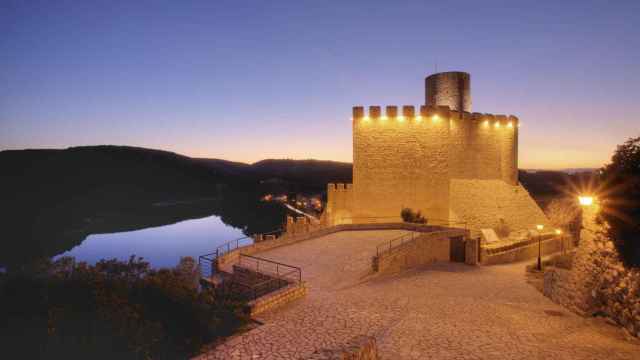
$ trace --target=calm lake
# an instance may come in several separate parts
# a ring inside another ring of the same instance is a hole
[[[216,247],[228,241],[246,236],[240,230],[224,224],[218,216],[210,216],[205,218],[186,220],[173,224],[148,228],[132,231],[90,235],[80,244],[68,251],[55,257],[56,259],[62,256],[73,256],[78,261],[85,261],[92,264],[101,259],[108,259],[115,258],[121,260],[126,260],[132,255],[143,257],[154,268],[177,266],[181,256],[191,256],[196,259],[200,255],[213,252]]]

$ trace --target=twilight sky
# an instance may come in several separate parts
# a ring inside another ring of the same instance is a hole
[[[594,1],[345,1],[214,0],[120,1],[37,1],[1,0],[0,9],[0,150],[104,144],[132,145],[169,150],[191,156],[212,157],[251,162],[266,158],[311,158],[351,161],[352,149],[350,116],[352,105],[421,105],[424,101],[424,77],[433,72],[457,70],[471,72],[473,111],[517,115],[523,123],[520,133],[520,168],[596,167],[607,161],[616,145],[633,136],[640,136],[640,0]]]

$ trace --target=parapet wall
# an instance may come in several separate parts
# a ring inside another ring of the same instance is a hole
[[[327,186],[327,205],[325,211],[325,219],[329,222],[328,225],[334,225],[353,222],[354,193],[352,184],[335,183],[329,183]]]

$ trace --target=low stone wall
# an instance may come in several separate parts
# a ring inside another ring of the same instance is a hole
[[[450,261],[450,238],[463,235],[467,231],[457,230],[452,230],[448,231],[441,231],[421,234],[414,239],[392,248],[388,251],[381,252],[374,257],[372,261],[372,268],[374,272],[384,273],[395,272],[408,268],[417,266],[424,265],[438,261]]]
[[[516,246],[504,251],[497,251],[483,247],[481,250],[480,262],[484,265],[490,265],[503,264],[536,258],[538,255],[538,241],[525,242],[522,246]],[[570,250],[572,241],[566,236],[564,237],[554,237],[541,241],[541,255],[547,255],[559,252],[563,250]]]
[[[237,262],[240,254],[244,254],[251,255],[269,250],[275,248],[288,245],[302,241],[308,240],[342,231],[392,230],[406,230],[420,232],[431,232],[448,228],[438,226],[401,223],[373,223],[371,224],[342,224],[333,226],[314,228],[316,230],[307,232],[290,234],[286,233],[279,237],[268,238],[260,237],[261,241],[237,248],[220,256],[217,260],[216,266],[218,270],[225,269]]]
[[[376,341],[374,337],[366,336],[361,336],[350,341],[344,346],[331,349],[322,349],[315,352],[311,355],[305,358],[307,360],[377,360],[378,357]]]
[[[577,301],[576,296],[580,292],[576,285],[576,283],[571,280],[571,271],[564,269],[553,267],[545,270],[544,279],[543,294],[548,297],[553,301],[567,308],[576,313],[584,316],[588,315],[584,306],[577,306],[578,301]]]
[[[306,284],[303,282],[299,284],[292,284],[264,295],[255,300],[249,302],[247,305],[250,316],[255,316],[267,310],[276,308],[282,306],[306,295],[307,291]]]
[[[640,269],[626,269],[620,261],[612,243],[602,235],[598,235],[593,238],[583,236],[574,256],[572,270],[553,268],[546,269],[544,276],[544,295],[574,312],[584,316],[591,316],[597,314],[605,315],[623,327],[631,335],[640,337]]]

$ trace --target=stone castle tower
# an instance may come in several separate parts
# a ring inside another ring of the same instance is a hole
[[[446,72],[431,75],[425,79],[425,106],[386,106],[383,112],[380,106],[369,106],[367,114],[362,106],[353,106],[353,184],[328,184],[328,200],[324,220],[331,224],[400,221],[400,210],[405,207],[421,211],[432,224],[463,224],[473,231],[487,228],[516,230],[530,229],[537,224],[547,224],[546,217],[524,188],[518,182],[518,144],[519,120],[516,116],[471,113],[470,74],[462,72]]]

